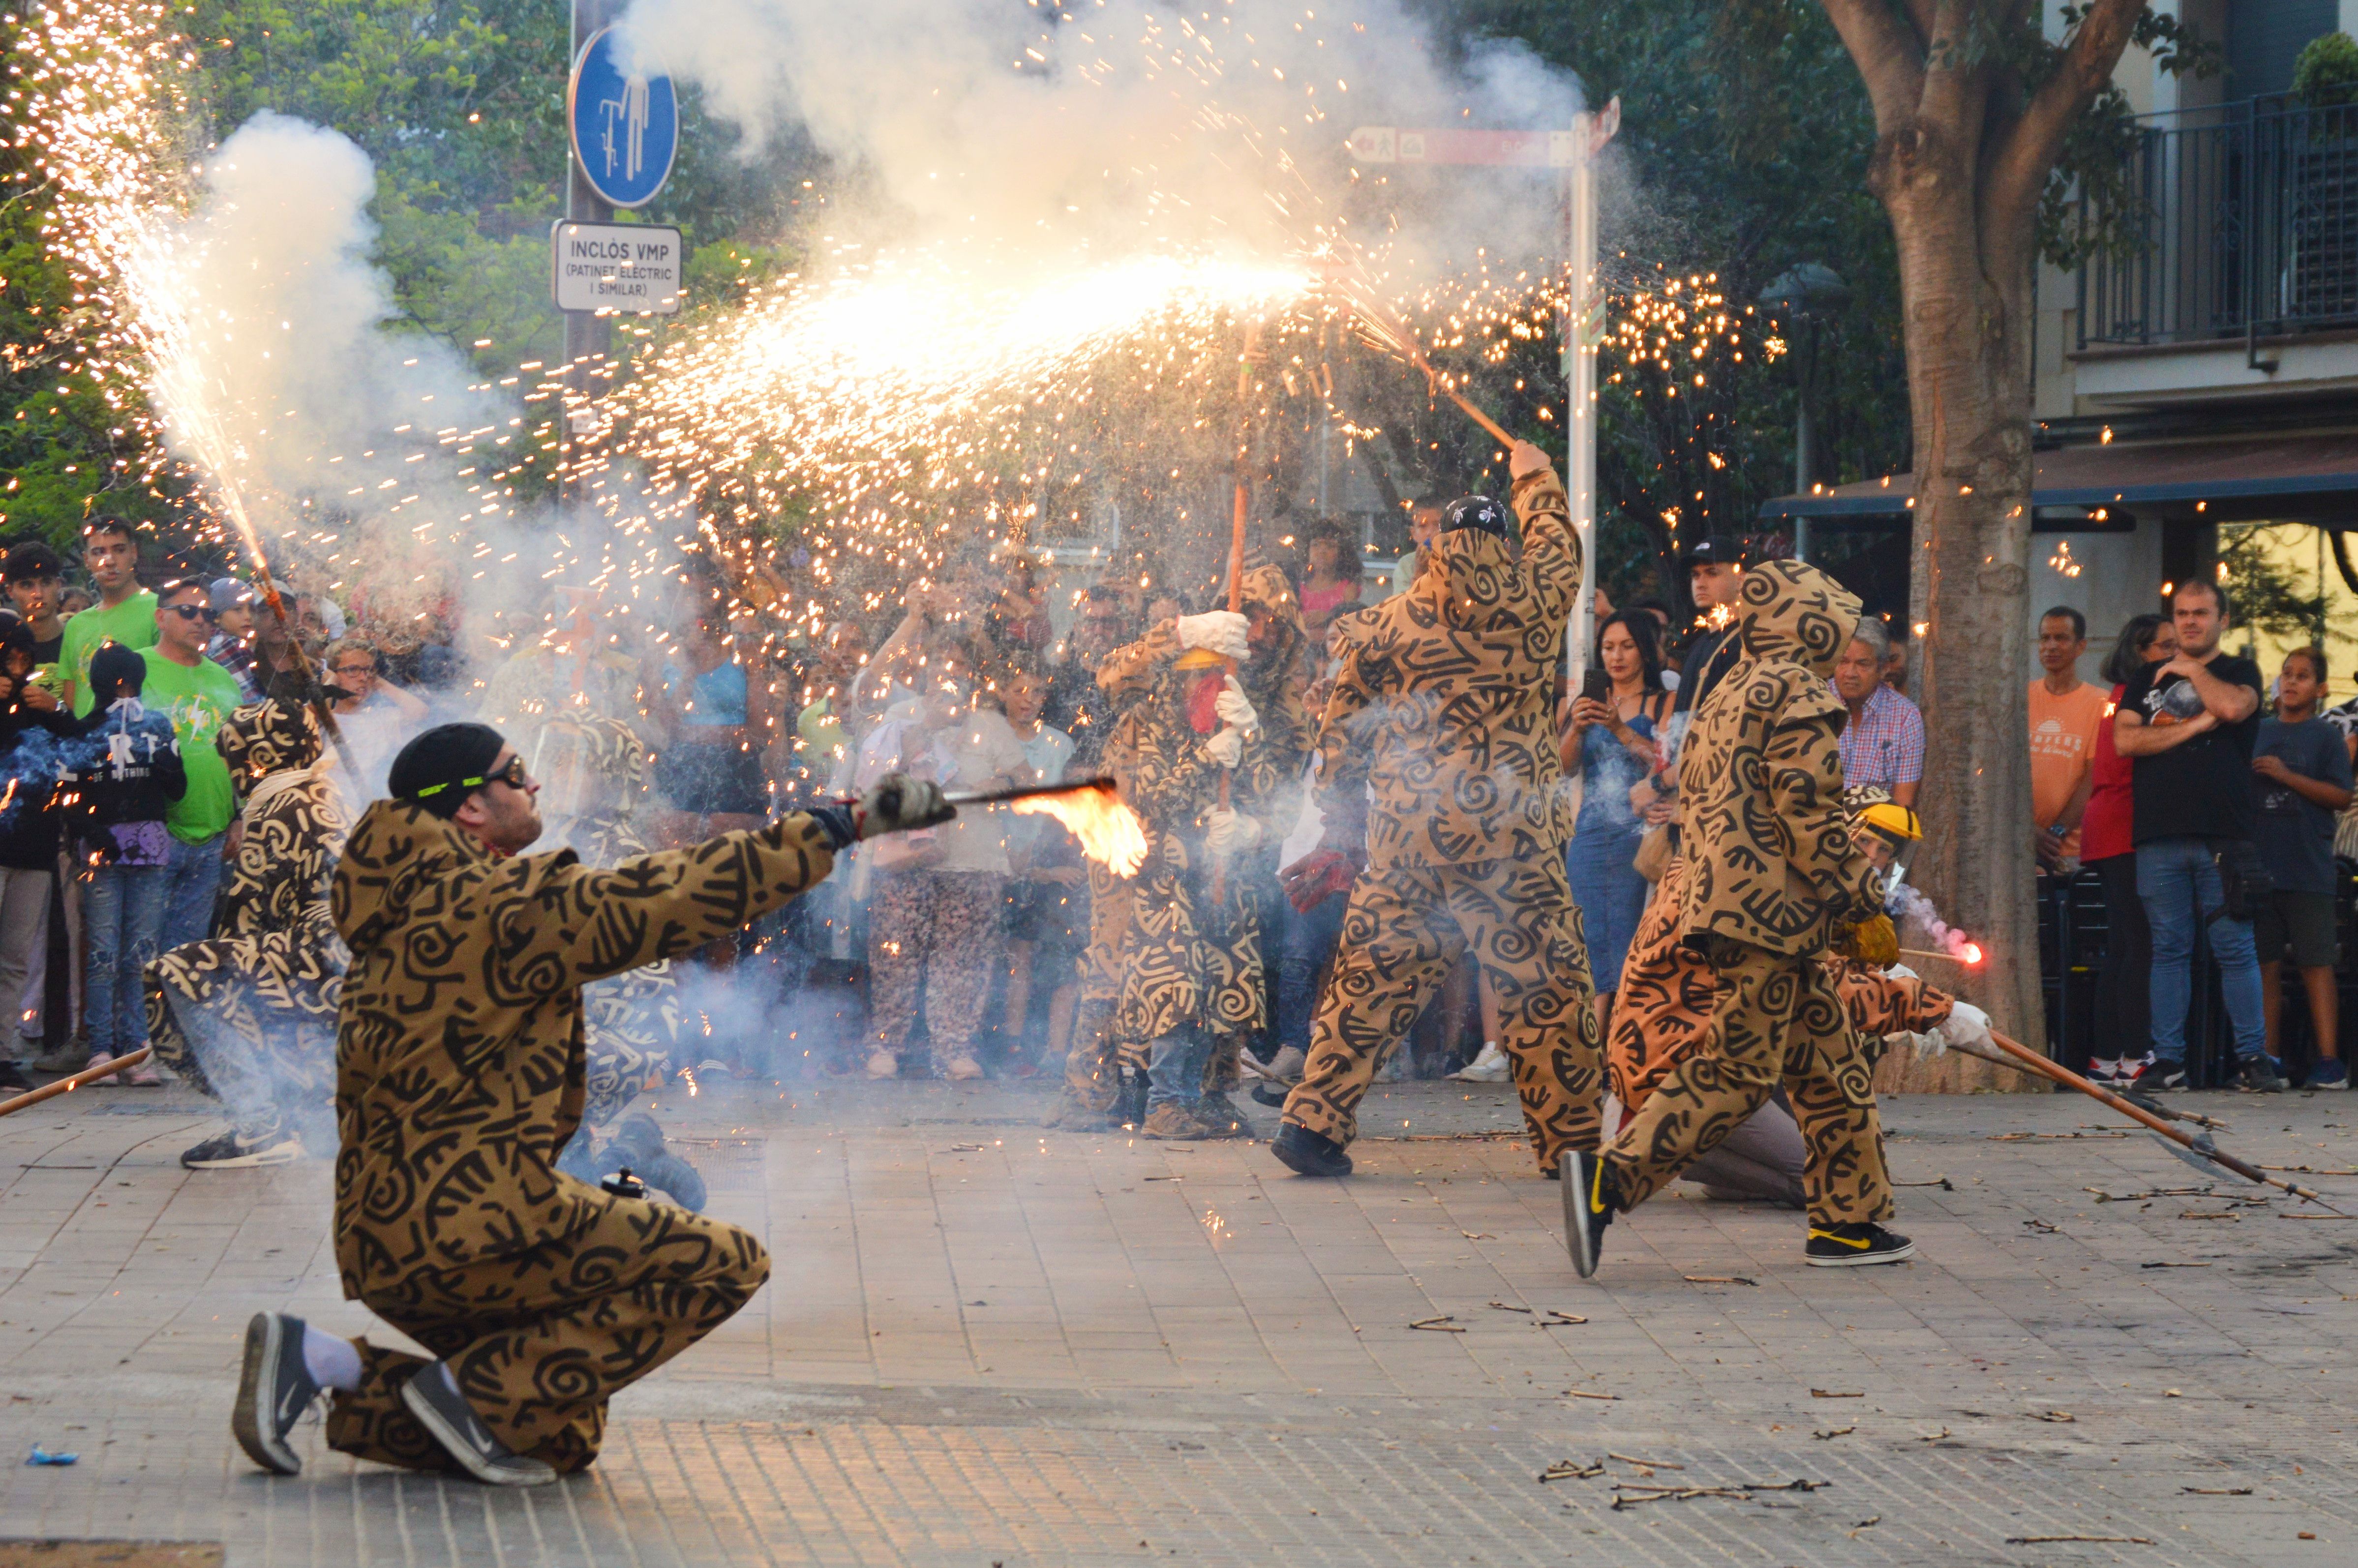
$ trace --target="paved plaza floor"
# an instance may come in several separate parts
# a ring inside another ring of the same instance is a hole
[[[1610,1231],[1600,1277],[1579,1281],[1563,1254],[1557,1186],[1536,1180],[1503,1086],[1386,1085],[1367,1105],[1358,1176],[1336,1184],[1295,1179],[1251,1143],[1179,1145],[1039,1130],[1044,1086],[829,1083],[708,1089],[661,1110],[712,1183],[711,1212],[759,1233],[774,1254],[773,1281],[736,1321],[616,1402],[605,1455],[592,1472],[538,1492],[500,1492],[352,1464],[301,1428],[302,1477],[265,1477],[237,1453],[226,1420],[244,1321],[265,1307],[400,1344],[340,1296],[328,1242],[329,1164],[192,1174],[176,1155],[218,1125],[185,1090],[87,1090],[0,1122],[0,1565],[82,1560],[22,1543],[66,1538],[218,1544],[227,1564],[1105,1564],[1937,1563],[2346,1564],[2358,1536],[2352,1336],[2358,1226],[2210,1183],[2076,1097],[1911,1097],[1885,1102],[1892,1162],[1920,1261],[1871,1271],[1805,1270],[1800,1216],[1669,1194]],[[2358,1163],[2358,1097],[2203,1095],[2187,1100],[2232,1125],[2222,1141],[2266,1163],[2348,1172]],[[115,1553],[131,1563],[213,1561],[185,1547]],[[33,1445],[81,1455],[71,1467],[25,1465]],[[2358,1176],[2318,1175],[2322,1186],[2358,1200]]]

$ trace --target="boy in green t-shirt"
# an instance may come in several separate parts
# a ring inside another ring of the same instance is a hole
[[[99,648],[110,640],[141,652],[157,643],[157,596],[140,589],[135,576],[138,555],[136,540],[130,524],[116,516],[101,516],[83,528],[83,562],[100,595],[98,603],[66,621],[59,659],[65,700],[76,717],[86,717],[92,706],[89,676],[91,662]]]
[[[139,697],[143,705],[171,719],[187,777],[186,791],[165,816],[172,842],[161,946],[164,951],[208,935],[227,828],[237,809],[229,771],[214,742],[223,722],[243,699],[234,676],[202,655],[216,624],[206,583],[190,578],[168,583],[156,592],[157,641],[146,655],[146,677]]]

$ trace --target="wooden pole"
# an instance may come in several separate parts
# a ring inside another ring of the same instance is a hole
[[[2320,1193],[2269,1175],[2252,1165],[2175,1127],[2161,1117],[2110,1091],[1993,1030],[1989,1033],[1992,1043],[2021,1066],[2053,1082],[2072,1087],[2137,1122],[2160,1136],[2246,1180],[2273,1186],[2339,1214]]]
[[[0,1116],[5,1116],[72,1091],[84,1085],[138,1065],[149,1060],[152,1047],[143,1046],[135,1051],[115,1058],[102,1065],[85,1068],[69,1076],[0,1102]]]

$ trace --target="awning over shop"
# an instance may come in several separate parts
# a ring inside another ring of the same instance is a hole
[[[2042,532],[2104,531],[2133,527],[2137,517],[2208,522],[2297,521],[2358,527],[2358,433],[2137,444],[2115,442],[2045,450],[2034,454],[2034,528]],[[1763,522],[1805,518],[1837,525],[1903,517],[1913,503],[1913,477],[1902,474],[1841,486],[1819,494],[1776,497],[1762,508]]]

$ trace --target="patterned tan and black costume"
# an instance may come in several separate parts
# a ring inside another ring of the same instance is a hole
[[[1552,694],[1582,563],[1558,478],[1544,468],[1515,482],[1514,502],[1525,540],[1519,561],[1509,543],[1476,529],[1454,528],[1434,538],[1412,588],[1356,617],[1320,730],[1319,804],[1333,844],[1339,825],[1365,820],[1366,869],[1353,887],[1331,979],[1314,1023],[1304,1078],[1287,1098],[1284,1120],[1338,1142],[1348,1142],[1380,1050],[1407,1033],[1461,953],[1471,949],[1489,980],[1538,1167],[1551,1176],[1566,1151],[1596,1147],[1603,1069],[1586,952],[1562,858],[1572,814],[1561,792]]]
[[[380,801],[355,825],[333,883],[335,923],[352,950],[340,1015],[335,1246],[343,1291],[447,1361],[467,1403],[507,1447],[571,1473],[595,1460],[608,1399],[727,1320],[767,1280],[768,1256],[753,1236],[668,1205],[611,1195],[554,1168],[585,1104],[581,987],[684,952],[731,931],[823,879],[833,864],[827,834],[806,815],[592,871],[569,850],[500,860],[459,828],[406,802]],[[399,1387],[422,1361],[362,1343],[362,1386],[332,1396],[327,1441],[339,1451],[413,1469],[451,1469],[452,1462],[402,1406]]]
[[[240,845],[219,890],[213,935],[161,955],[145,969],[145,1003],[151,1043],[158,1058],[199,1090],[225,1103],[241,1135],[251,1142],[272,1131],[294,1131],[322,1155],[333,1144],[336,1016],[349,954],[331,917],[329,886],[348,830],[343,801],[325,765],[318,720],[308,706],[273,699],[235,708],[215,739],[243,805]]]
[[[1127,795],[1144,828],[1149,852],[1130,891],[1131,928],[1125,940],[1122,982],[1113,1021],[1117,1039],[1142,1044],[1151,1060],[1160,1043],[1182,1034],[1198,1036],[1232,1067],[1238,1042],[1267,1022],[1260,924],[1241,854],[1223,869],[1205,841],[1209,815],[1218,806],[1222,768],[1206,752],[1206,740],[1188,721],[1185,676],[1166,663],[1155,675],[1148,694],[1119,720],[1134,758]],[[1256,730],[1244,739],[1240,761],[1230,778],[1230,809],[1258,819],[1282,778]],[[1188,1094],[1198,1098],[1206,1082],[1199,1078]]]
[[[1826,681],[1860,614],[1859,602],[1818,569],[1798,562],[1768,562],[1745,573],[1737,622],[1743,656],[1696,710],[1679,763],[1683,809],[1678,940],[1700,954],[1711,978],[1685,977],[1685,1000],[1710,1010],[1695,1046],[1671,1065],[1635,1119],[1602,1155],[1622,1208],[1640,1204],[1752,1115],[1782,1078],[1807,1146],[1807,1201],[1813,1225],[1863,1224],[1888,1215],[1890,1200],[1868,1063],[1829,969],[1819,961],[1844,927],[1881,912],[1880,888],[1866,853],[1853,840],[1841,804],[1843,784],[1838,738],[1845,711]],[[1647,1042],[1649,1061],[1673,1054],[1662,1042]]]
[[[1146,1071],[1149,1037],[1126,1033],[1119,1019],[1124,983],[1139,935],[1135,905],[1146,875],[1124,880],[1093,860],[1088,863],[1091,939],[1080,963],[1081,994],[1065,1073],[1066,1106],[1095,1113],[1114,1109],[1124,1068],[1139,1076]],[[1302,707],[1300,673],[1311,656],[1292,588],[1279,568],[1259,565],[1245,571],[1239,595],[1246,606],[1266,609],[1275,629],[1273,640],[1244,665],[1238,677],[1261,721],[1256,743],[1285,781],[1298,775],[1311,730]],[[1128,720],[1183,651],[1174,623],[1163,622],[1099,662],[1098,679],[1113,707],[1097,771],[1116,779],[1125,801],[1136,805],[1139,729]],[[1265,850],[1239,860],[1268,862],[1289,818],[1281,795],[1271,791],[1248,805],[1231,805],[1262,821]],[[1238,1033],[1222,1037],[1210,1078],[1216,1087],[1234,1084]],[[1255,872],[1269,867],[1249,865],[1241,881],[1249,896]]]
[[[1682,941],[1683,861],[1673,860],[1660,882],[1633,940],[1608,1033],[1607,1059],[1613,1091],[1626,1109],[1639,1110],[1676,1065],[1705,1049],[1718,991],[1716,978],[1699,952]],[[1954,998],[1916,976],[1890,974],[1855,960],[1827,955],[1820,959],[1871,1067],[1880,1057],[1885,1036],[1931,1030],[1946,1019]]]

